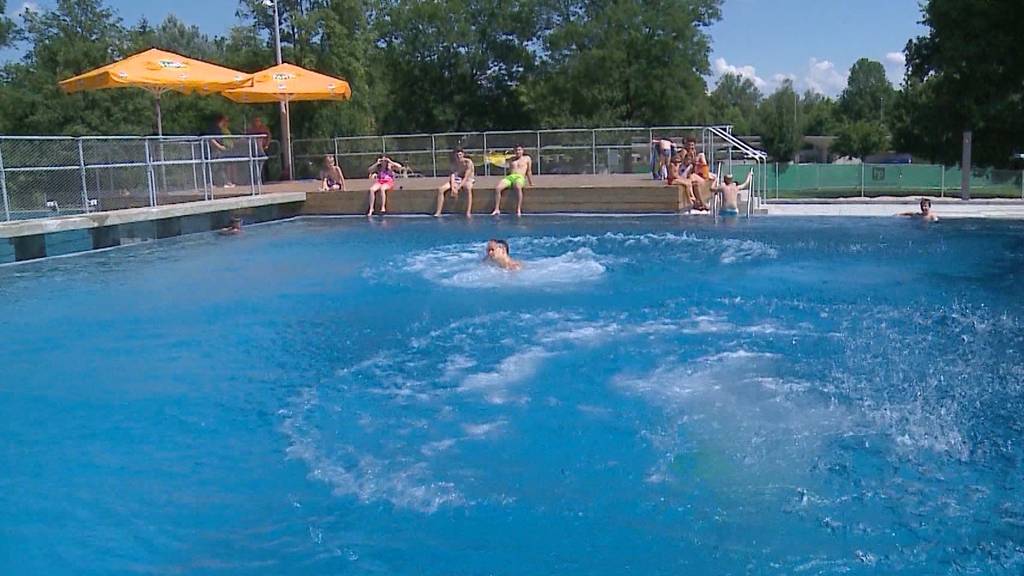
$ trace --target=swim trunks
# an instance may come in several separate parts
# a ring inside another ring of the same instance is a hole
[[[461,188],[464,181],[462,177],[455,175],[453,175],[454,188],[457,189]],[[473,184],[475,182],[475,178],[470,178],[468,181],[469,184]]]
[[[506,176],[502,181],[507,187],[511,187],[517,184],[522,187],[525,183],[525,178],[522,174],[513,173]]]
[[[392,174],[387,172],[383,172],[378,174],[376,178],[376,183],[391,189],[394,185],[394,178]]]

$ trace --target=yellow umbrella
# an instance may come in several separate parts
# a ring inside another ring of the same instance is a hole
[[[286,177],[290,177],[291,162],[290,117],[288,110],[288,103],[296,101],[321,101],[325,100],[342,101],[351,99],[351,88],[345,80],[328,76],[288,63],[282,63],[253,74],[252,86],[223,91],[222,95],[233,101],[241,103],[280,103],[282,110],[282,126]]]
[[[309,70],[287,63],[283,63],[253,74],[253,82],[251,86],[224,90],[221,95],[236,102],[245,103],[262,103],[325,100],[345,101],[351,98],[351,90],[348,82]]]
[[[219,92],[252,84],[252,75],[158,49],[149,49],[121,60],[60,82],[59,86],[67,93],[89,90],[128,87],[143,88],[156,96],[156,109],[158,133],[162,136],[162,125],[160,98],[164,92],[175,91],[187,94],[196,92],[207,94]]]

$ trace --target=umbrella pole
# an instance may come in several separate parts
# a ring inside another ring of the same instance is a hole
[[[155,110],[156,114],[157,128],[158,136],[163,137],[162,123],[161,100],[161,93],[157,92],[155,96]]]
[[[282,155],[284,178],[286,180],[293,180],[293,174],[291,138],[289,101],[286,97],[280,104],[281,117],[282,121]]]

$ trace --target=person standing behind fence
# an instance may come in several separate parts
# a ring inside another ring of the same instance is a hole
[[[218,113],[209,131],[209,135],[216,136],[221,136],[221,138],[210,138],[209,143],[211,155],[211,160],[218,160],[229,156],[232,143],[229,138],[231,134],[228,116]],[[230,162],[215,162],[211,173],[211,177],[215,174],[221,174],[224,188],[234,188],[234,168]]]
[[[671,140],[663,138],[654,138],[651,143],[652,145],[652,152],[655,156],[656,160],[656,164],[653,168],[653,176],[655,180],[668,178],[669,163],[674,153],[674,144]]]
[[[367,168],[370,174],[371,184],[368,195],[369,204],[367,216],[374,215],[375,198],[378,191],[381,197],[381,204],[380,213],[386,213],[387,192],[394,188],[395,178],[395,172],[404,168],[401,164],[392,160],[387,156],[383,154],[378,157],[376,161]]]
[[[261,117],[257,116],[252,119],[246,133],[247,135],[258,136],[253,145],[253,154],[259,157],[267,157],[271,143],[271,133]],[[260,160],[258,164],[259,166],[261,181],[265,174],[263,170],[265,164],[265,160]]]

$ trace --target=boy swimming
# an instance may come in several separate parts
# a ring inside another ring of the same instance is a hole
[[[500,239],[490,239],[486,245],[486,255],[485,260],[494,264],[506,270],[521,270],[522,264],[510,257],[510,250],[507,241]]]

